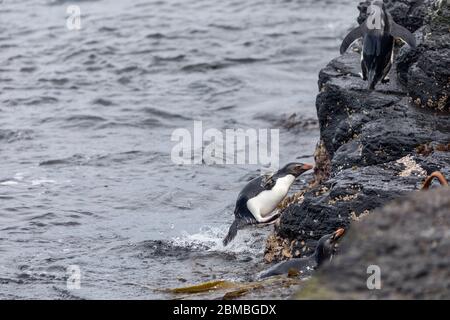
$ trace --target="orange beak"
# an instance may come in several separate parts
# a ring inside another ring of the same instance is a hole
[[[303,164],[302,169],[307,170],[313,169],[314,167],[313,165],[309,164]]]
[[[333,239],[334,240],[336,240],[340,238],[345,233],[345,229],[341,228],[338,229],[338,230],[334,232]]]

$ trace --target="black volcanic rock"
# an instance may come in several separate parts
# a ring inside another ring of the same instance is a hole
[[[450,299],[450,187],[437,190],[415,192],[405,199],[398,200],[375,212],[361,222],[354,223],[340,244],[340,254],[316,274],[295,297],[304,299]],[[368,270],[368,266],[377,266],[380,271],[381,288],[369,290],[367,286],[368,276],[374,273]]]
[[[420,108],[415,108],[401,86],[396,80],[395,73],[388,85],[379,85],[377,90],[372,92],[365,89],[366,83],[355,74],[359,67],[357,54],[349,53],[334,60],[324,69],[320,72],[319,79],[320,92],[316,102],[322,140],[332,160],[333,168],[346,168],[356,165],[374,165],[395,160],[410,153],[419,145],[432,141],[446,143],[449,139],[450,120],[447,114],[427,112]],[[439,129],[435,131],[436,123],[441,124]]]
[[[413,98],[415,104],[420,107],[426,108],[430,108],[445,112],[450,112],[450,4],[444,0],[434,5],[430,14],[426,19],[427,24],[419,30],[417,32],[420,42],[417,50],[410,51],[402,50],[398,58],[398,69],[400,81],[406,86],[408,94]]]
[[[444,15],[448,8],[438,10],[427,1],[388,1],[388,6],[396,19],[397,12],[408,12],[403,21],[395,20],[417,33],[415,37],[427,39],[420,42],[418,50],[414,50],[405,45],[401,48],[390,75],[392,80],[387,84],[379,84],[374,92],[367,90],[367,84],[357,75],[360,71],[359,54],[350,51],[330,62],[319,74],[319,93],[316,104],[320,128],[320,139],[316,153],[316,178],[310,189],[301,197],[297,197],[283,210],[280,222],[266,248],[268,260],[282,259],[287,257],[307,255],[312,251],[320,237],[341,227],[348,228],[352,222],[361,220],[393,199],[402,198],[420,188],[426,176],[439,169],[450,179],[450,113],[448,109],[414,103],[417,97],[437,95],[448,91],[450,65],[449,56],[441,47],[450,44],[443,30],[449,27],[446,19],[436,18],[432,15]],[[428,28],[440,31],[431,36],[422,33]],[[432,54],[433,48],[439,49]]]

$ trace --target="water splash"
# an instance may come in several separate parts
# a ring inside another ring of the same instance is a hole
[[[265,240],[270,230],[270,227],[263,229],[259,228],[255,229],[249,229],[241,230],[233,241],[228,246],[224,247],[222,242],[228,230],[228,226],[217,227],[205,226],[207,227],[202,227],[198,233],[188,234],[190,233],[184,231],[181,236],[173,238],[173,241],[175,245],[191,248],[205,248],[207,252],[213,252],[217,253],[232,254],[237,256],[247,254],[258,256],[263,254],[265,244]]]

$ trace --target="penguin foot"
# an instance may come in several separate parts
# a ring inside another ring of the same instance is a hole
[[[276,214],[278,215],[276,215],[271,219],[276,218],[273,220],[268,221],[270,222],[260,223],[256,226],[260,227],[263,227],[268,226],[274,224],[278,222],[280,218],[280,215]]]
[[[362,80],[366,81],[367,79],[368,78],[364,76],[362,72],[360,72],[359,75],[362,79]]]
[[[447,180],[443,174],[441,172],[437,171],[435,172],[434,172],[429,176],[425,179],[424,184],[423,182],[422,190],[428,190],[430,187],[433,180],[433,179],[437,179],[441,185],[442,186],[449,186],[449,184]]]
[[[385,84],[390,82],[390,78],[388,77],[386,77],[380,81],[382,82],[380,83]]]

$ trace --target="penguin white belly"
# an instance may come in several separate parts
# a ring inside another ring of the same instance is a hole
[[[291,186],[295,179],[294,175],[288,175],[284,177],[277,179],[276,183],[272,189],[263,191],[255,197],[247,201],[247,207],[256,219],[261,222],[260,219],[265,217],[274,211],[278,204],[284,199],[288,192]]]

